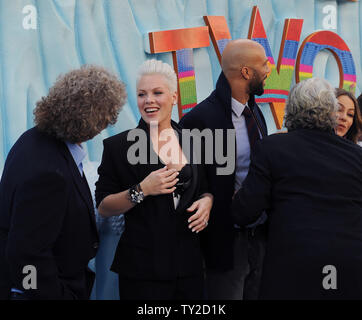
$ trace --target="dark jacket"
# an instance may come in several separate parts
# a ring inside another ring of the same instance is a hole
[[[235,177],[235,172],[229,175],[217,175],[216,169],[221,167],[214,157],[213,164],[205,165],[207,179],[210,191],[214,196],[214,202],[210,217],[208,228],[202,234],[201,238],[205,259],[206,266],[211,269],[216,269],[221,271],[231,269],[233,264],[233,247],[235,233],[234,224],[231,218],[230,209],[232,198],[234,193]],[[200,103],[183,117],[180,121],[180,125],[184,128],[192,129],[196,128],[200,130],[207,128],[211,129],[214,134],[216,129],[223,129],[223,146],[225,155],[227,150],[226,133],[226,129],[234,129],[232,118],[231,95],[231,89],[224,74],[222,72],[216,84],[216,89],[212,92],[210,96]],[[263,136],[267,134],[266,124],[263,116],[252,95],[247,103],[253,110],[263,131]]]
[[[82,178],[74,161],[65,143],[42,133],[35,127],[22,134],[9,153],[4,168],[0,185],[0,291],[2,300],[8,298],[11,287],[23,290],[28,299],[88,299],[91,291],[94,274],[87,268],[89,260],[95,256],[99,240],[95,224],[93,203],[87,182]],[[23,268],[27,265],[33,265],[37,272],[37,289],[24,290],[23,280],[28,273],[23,274]]]
[[[249,173],[233,203],[233,215],[236,223],[246,225],[256,220],[263,210],[267,210],[269,225],[267,247],[261,286],[261,299],[362,299],[362,148],[330,132],[326,132],[313,129],[299,129],[286,134],[277,134],[266,138],[256,144],[252,157]],[[337,290],[323,288],[323,279],[332,273],[323,273],[323,267],[333,265],[337,272]]]
[[[199,241],[199,234],[193,233],[188,227],[188,218],[193,214],[185,211],[199,196],[208,191],[204,180],[200,174],[199,165],[192,164],[192,183],[182,196],[179,205],[175,211],[172,194],[148,196],[141,202],[124,214],[125,220],[125,229],[118,244],[111,270],[126,278],[149,280],[173,280],[177,277],[196,276],[202,275],[202,258]],[[97,207],[106,196],[126,190],[139,183],[153,171],[164,167],[150,145],[150,138],[146,123],[141,119],[137,128],[146,136],[147,144],[140,144],[141,152],[145,152],[147,158],[144,164],[139,163],[132,165],[126,154],[136,146],[134,141],[128,141],[127,136],[135,131],[129,130],[104,140],[104,148],[101,165],[98,170],[99,174],[99,179],[96,184],[96,201]],[[173,128],[181,135],[180,129],[176,123],[172,122]],[[150,163],[150,156],[156,157],[157,163]]]

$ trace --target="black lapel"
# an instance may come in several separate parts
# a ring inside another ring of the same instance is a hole
[[[88,197],[85,197],[89,200],[88,201],[86,200],[90,215],[91,223],[97,234],[98,235],[97,227],[95,219],[95,215],[94,208],[93,200],[91,192],[85,174],[84,175],[82,178],[83,185],[84,185],[87,191],[88,195]],[[78,173],[79,173],[78,167],[77,169]]]
[[[159,160],[158,156],[154,151],[151,145],[151,141],[150,137],[149,128],[146,122],[141,118],[140,119],[139,123],[136,129],[140,129],[144,131],[146,135],[147,139],[147,143],[146,147],[147,151],[147,159],[146,164],[141,164],[139,163],[135,165],[131,166],[131,171],[135,174],[137,183],[141,182],[141,181],[153,171],[157,170],[163,167],[163,164]],[[121,157],[124,157],[127,153],[128,148],[135,142],[128,142],[126,149],[124,146],[120,146]],[[153,162],[157,159],[157,163]]]
[[[186,155],[188,163],[191,165],[192,173],[192,177],[190,186],[188,187],[182,195],[180,199],[180,201],[176,209],[176,212],[182,212],[188,208],[192,203],[191,203],[194,197],[197,187],[197,183],[199,178],[198,175],[198,170],[197,168],[195,154],[193,146],[193,139],[190,139],[190,155]],[[172,125],[174,129],[175,129],[179,136],[179,141],[181,147],[182,145],[182,129],[176,123],[172,121]]]
[[[219,128],[228,129],[234,129],[232,118],[231,93],[231,89],[227,79],[224,74],[225,73],[221,72],[216,84],[216,87],[215,92],[217,99],[222,102],[219,104],[223,107],[226,117],[226,121],[223,125],[223,123],[219,123]],[[218,121],[222,122],[222,119],[218,119]]]
[[[180,201],[176,209],[176,212],[182,212],[188,208],[192,203],[191,203],[194,197],[197,186],[198,176],[197,165],[193,164],[191,164],[192,172],[192,177],[191,184],[185,191],[182,195],[180,199]]]
[[[59,144],[61,152],[67,160],[69,169],[71,173],[73,181],[74,182],[81,197],[87,206],[92,226],[96,231],[98,235],[96,224],[94,209],[92,197],[86,178],[81,177],[81,175],[79,171],[69,150],[64,142],[60,142]]]

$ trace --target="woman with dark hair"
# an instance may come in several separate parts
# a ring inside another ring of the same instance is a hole
[[[8,154],[0,184],[0,299],[88,299],[93,285],[94,273],[87,267],[89,260],[96,255],[99,241],[95,222],[93,202],[83,170],[82,161],[86,154],[82,147],[81,143],[97,135],[110,124],[114,124],[126,98],[125,85],[112,74],[100,67],[89,65],[69,72],[59,77],[47,95],[38,102],[34,112],[36,126],[24,133],[17,141]],[[26,271],[32,281],[24,281],[24,269],[25,265],[32,267]]]
[[[339,109],[337,112],[338,118],[337,125],[335,130],[337,135],[345,138],[357,144],[359,135],[362,129],[362,118],[359,106],[357,101],[354,95],[350,92],[340,88],[335,89],[337,99],[339,104]]]
[[[358,104],[360,113],[362,116],[362,93],[357,99]],[[362,148],[362,127],[359,133],[358,143]]]
[[[121,300],[132,300],[203,299],[203,265],[198,233],[207,227],[210,212],[213,200],[212,195],[208,193],[200,166],[193,163],[193,149],[191,145],[190,156],[187,151],[182,149],[182,133],[180,127],[171,120],[172,107],[177,102],[177,80],[175,72],[170,65],[156,60],[148,60],[140,67],[137,82],[137,102],[141,117],[138,127],[104,140],[104,150],[101,164],[98,170],[100,178],[96,184],[96,201],[99,213],[106,217],[123,214],[125,218],[125,229],[118,244],[111,270],[119,274],[119,291]],[[137,145],[141,148],[136,153]],[[134,142],[137,136],[139,141]]]

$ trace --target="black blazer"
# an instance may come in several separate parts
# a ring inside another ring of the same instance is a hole
[[[362,148],[355,144],[332,133],[309,129],[299,129],[286,134],[272,135],[257,143],[253,153],[249,172],[233,203],[233,215],[236,223],[246,225],[256,220],[263,210],[267,209],[269,225],[267,247],[261,286],[261,299],[362,299]],[[322,283],[327,274],[323,274],[323,266],[333,265],[337,271],[337,290],[324,290]]]
[[[190,186],[182,196],[176,211],[174,207],[172,194],[152,196],[146,197],[144,201],[125,213],[125,230],[120,239],[111,269],[122,277],[147,280],[171,280],[185,276],[197,276],[202,274],[202,259],[199,241],[199,234],[194,233],[189,229],[187,220],[194,213],[189,213],[185,210],[207,190],[206,181],[200,176],[201,172],[198,164],[192,164],[192,181]],[[96,184],[96,201],[97,207],[106,196],[126,190],[140,182],[153,171],[160,169],[164,166],[160,161],[154,164],[150,164],[150,156],[155,157],[159,160],[156,154],[150,146],[150,138],[146,123],[141,119],[137,129],[141,130],[147,139],[147,145],[141,145],[147,157],[147,163],[131,165],[127,158],[127,152],[133,148],[135,141],[127,141],[127,136],[132,130],[126,131],[104,140],[104,150],[101,164],[98,170],[100,178]],[[181,135],[180,129],[177,124],[172,121],[173,128]]]
[[[235,178],[235,172],[229,175],[216,175],[216,169],[223,166],[218,164],[213,153],[213,164],[205,165],[207,179],[210,191],[214,196],[214,202],[210,217],[208,228],[202,233],[201,238],[206,266],[211,269],[227,270],[233,267],[233,248],[235,232],[234,224],[231,217],[230,208],[234,192]],[[200,130],[210,128],[214,134],[216,129],[223,129],[223,140],[224,154],[227,152],[226,129],[235,129],[232,122],[231,89],[224,74],[221,73],[216,85],[216,89],[212,92],[210,96],[200,103],[188,113],[184,115],[180,122],[181,127],[191,129],[196,128]],[[261,128],[263,137],[267,135],[267,130],[265,120],[252,95],[247,103],[252,109],[257,118]]]
[[[40,132],[35,126],[23,134],[9,152],[5,165],[0,185],[0,293],[3,300],[9,296],[11,286],[25,291],[27,299],[88,299],[92,288],[94,275],[87,267],[89,260],[95,256],[99,241],[95,223],[93,203],[87,182],[82,178],[74,161],[65,143]],[[37,290],[24,290],[22,283],[25,276],[22,272],[25,265],[32,265],[36,267],[37,273]]]

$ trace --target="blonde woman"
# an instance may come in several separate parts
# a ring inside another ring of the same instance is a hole
[[[203,299],[203,275],[202,258],[198,233],[207,227],[213,196],[208,193],[201,167],[193,163],[193,158],[183,151],[181,141],[182,135],[180,127],[171,120],[172,107],[177,102],[177,79],[172,67],[165,63],[155,60],[148,60],[140,67],[137,80],[137,101],[141,119],[137,128],[119,134],[105,140],[102,161],[98,171],[100,176],[96,186],[96,199],[99,212],[102,216],[125,215],[125,230],[118,244],[111,270],[119,274],[119,283],[120,299],[154,299],[158,300],[171,299]],[[146,160],[136,164],[132,158],[135,142],[131,137],[138,134],[143,141],[139,142],[144,147],[139,150],[140,154],[146,149]]]

